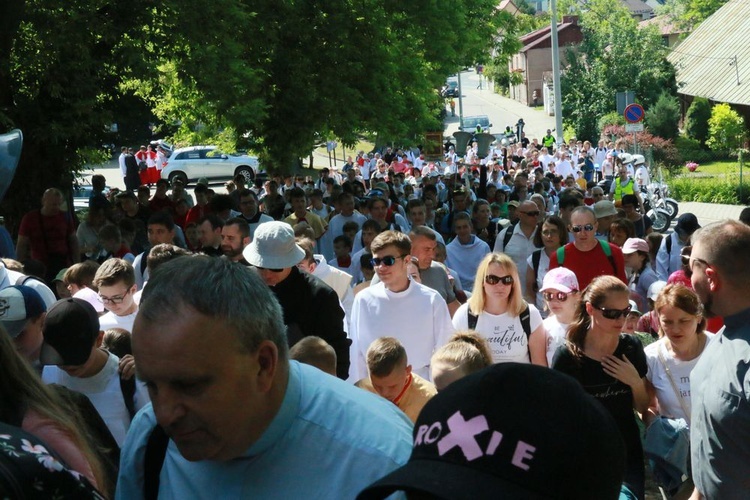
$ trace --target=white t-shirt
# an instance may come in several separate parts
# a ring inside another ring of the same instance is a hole
[[[647,378],[655,388],[659,414],[672,418],[682,418],[689,422],[689,418],[683,409],[658,354],[660,350],[669,368],[673,379],[683,399],[686,408],[691,412],[690,374],[700,358],[699,356],[690,361],[683,361],[675,359],[666,348],[665,343],[669,340],[665,337],[647,346],[644,350],[648,365]],[[707,338],[704,350],[714,338],[715,334],[706,332]]]
[[[436,291],[418,283],[411,281],[407,289],[401,292],[394,292],[387,290],[382,282],[372,285],[358,293],[354,299],[350,324],[352,341],[350,379],[356,381],[368,376],[365,354],[371,343],[378,338],[388,336],[398,339],[406,350],[408,361],[415,373],[425,379],[430,380],[430,360],[434,351],[446,343],[454,331],[446,302]]]
[[[130,419],[120,385],[118,370],[119,358],[113,354],[108,353],[109,357],[103,369],[97,374],[88,378],[80,378],[72,377],[56,366],[45,366],[42,375],[43,382],[47,384],[58,384],[87,396],[109,429],[119,446],[123,445],[130,423]],[[134,397],[134,407],[137,412],[150,401],[145,384],[136,380],[136,391]]]
[[[552,314],[543,320],[543,323],[546,334],[546,354],[548,366],[552,367],[552,361],[557,350],[561,346],[565,344],[567,330],[569,325],[560,323],[556,316]]]
[[[494,363],[509,362],[529,363],[528,338],[522,327],[520,316],[512,317],[507,313],[495,315],[483,311],[478,317],[475,330],[486,339],[491,349]],[[452,320],[455,330],[468,330],[468,303],[460,306]],[[542,318],[537,308],[529,303],[530,321],[530,333],[537,329],[542,323]]]
[[[118,316],[111,312],[108,312],[99,318],[100,326],[100,330],[104,331],[111,328],[122,328],[132,334],[133,325],[138,312],[137,308],[134,313],[123,316]]]

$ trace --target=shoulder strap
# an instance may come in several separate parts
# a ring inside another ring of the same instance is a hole
[[[134,376],[128,379],[125,379],[120,376],[119,379],[121,392],[123,397],[124,402],[129,414],[131,421],[136,414],[135,407],[135,403],[134,399],[136,390],[136,384]]]
[[[514,231],[514,230],[518,222],[518,221],[511,223],[506,230],[506,232],[503,238],[503,252],[505,252],[505,250],[513,235]]]
[[[532,264],[534,271],[534,281],[535,287],[538,280],[538,274],[539,268],[542,249],[538,249],[540,250],[535,250],[532,254]]]
[[[147,250],[141,253],[141,260],[139,264],[139,268],[141,273],[141,277],[143,277],[147,268],[147,261],[150,250]]]
[[[558,264],[559,267],[563,267],[564,257],[565,259],[565,245],[564,245],[560,247],[559,247],[556,252]]]
[[[665,341],[663,339],[659,342],[662,343],[657,347],[658,357],[665,370],[675,394],[680,403],[681,407],[686,415],[688,424],[690,423],[691,411],[678,388],[675,382],[670,369],[667,363],[662,350],[665,348],[664,343]]]
[[[665,244],[666,250],[668,255],[671,256],[672,243],[672,239],[671,235],[668,235]]]
[[[520,318],[523,330],[527,337],[527,339],[529,338],[531,333],[530,318],[530,311],[528,303],[524,301],[525,307],[520,316]]]
[[[478,316],[473,314],[470,310],[471,309],[467,308],[468,322],[468,328],[475,331],[478,320]]]
[[[601,246],[611,265],[615,276],[617,275],[617,269],[612,253],[610,243],[600,239],[599,241]]]
[[[159,490],[160,476],[168,445],[169,439],[162,427],[157,424],[154,428],[149,436],[146,446],[144,461],[144,481],[143,492],[145,500],[157,500]]]

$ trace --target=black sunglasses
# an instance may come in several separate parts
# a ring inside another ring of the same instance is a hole
[[[532,217],[538,217],[540,213],[540,211],[536,210],[538,211],[519,212],[522,214],[525,214]]]
[[[571,230],[575,233],[580,233],[578,232],[585,231],[590,232],[594,230],[594,225],[592,224],[588,224],[581,226],[582,225],[577,225],[571,226]]]
[[[388,267],[393,266],[398,258],[402,258],[405,256],[396,256],[398,257],[391,256],[387,256],[380,258],[370,258],[370,262],[373,267],[378,267],[381,263]]]
[[[565,302],[570,294],[575,293],[575,292],[566,293],[562,292],[543,292],[542,295],[545,300],[550,301],[556,300],[560,302]]]
[[[501,277],[496,276],[488,273],[485,277],[485,282],[490,285],[495,285],[501,282],[505,285],[512,285],[514,281],[513,277],[509,275]]]
[[[621,317],[626,317],[631,311],[632,307],[630,305],[626,308],[621,310],[617,309],[610,309],[601,307],[593,306],[597,309],[602,312],[603,317],[607,319],[613,320],[617,320]]]

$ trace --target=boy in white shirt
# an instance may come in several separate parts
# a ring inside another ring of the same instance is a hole
[[[131,333],[138,310],[138,306],[134,298],[137,287],[135,283],[135,272],[133,266],[124,259],[112,258],[105,261],[98,269],[93,281],[94,286],[99,289],[99,296],[108,312],[100,318],[100,329],[105,330],[111,328],[121,328]]]
[[[87,396],[104,421],[118,445],[122,446],[133,415],[150,400],[144,385],[131,378],[131,382],[121,381],[118,371],[119,357],[100,348],[103,335],[99,327],[99,319],[94,307],[83,299],[70,298],[57,301],[47,313],[43,330],[44,340],[40,355],[40,362],[45,366],[42,373],[42,380],[48,384],[57,384]]]

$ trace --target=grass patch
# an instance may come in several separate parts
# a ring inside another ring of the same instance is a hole
[[[747,166],[743,168],[743,178],[742,189],[740,189],[740,166],[738,160],[732,161],[715,161],[700,165],[696,172],[691,173],[682,167],[679,174],[672,177],[669,181],[670,191],[673,197],[679,201],[725,204],[747,204],[750,200],[750,170]]]

